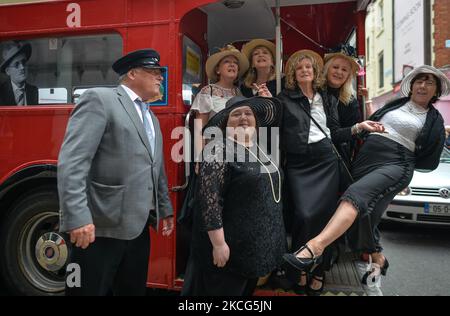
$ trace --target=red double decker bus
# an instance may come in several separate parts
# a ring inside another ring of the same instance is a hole
[[[361,56],[365,50],[364,30],[365,12],[370,0],[347,1],[255,0],[79,0],[75,1],[58,0],[24,4],[0,5],[0,51],[6,51],[8,43],[14,40],[29,46],[27,84],[35,88],[35,96],[27,96],[26,106],[18,106],[5,100],[0,106],[0,265],[2,280],[13,293],[33,295],[55,295],[63,293],[65,269],[68,253],[64,236],[58,233],[59,210],[56,177],[57,158],[70,113],[80,94],[93,87],[118,85],[118,78],[111,68],[112,62],[129,51],[150,47],[160,51],[162,64],[168,68],[163,96],[152,104],[152,109],[159,119],[164,138],[164,154],[171,198],[176,214],[181,207],[188,178],[185,164],[171,160],[171,148],[178,140],[171,137],[172,129],[186,124],[186,117],[196,91],[207,82],[204,65],[209,52],[228,43],[240,44],[256,37],[276,41],[279,48],[279,65],[293,52],[300,49],[311,49],[323,54],[329,48],[348,42],[356,46]],[[181,289],[189,246],[189,233],[179,224],[174,234],[167,238],[151,232],[152,245],[147,283],[149,287],[173,290]],[[0,73],[0,87],[11,79],[4,73]],[[0,100],[6,99],[4,90],[0,90]]]

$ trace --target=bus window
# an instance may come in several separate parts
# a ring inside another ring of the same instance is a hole
[[[182,89],[182,93],[183,101],[185,105],[192,105],[193,100],[196,94],[199,90],[202,83],[202,72],[203,74],[202,55],[201,50],[199,46],[186,36],[183,36],[183,72]]]
[[[121,37],[117,34],[103,34],[101,35],[30,39],[25,41],[5,41],[0,43],[0,51],[2,55],[2,60],[0,64],[0,105],[34,105],[74,103],[73,91],[78,87],[88,88],[92,87],[117,85],[118,77],[111,68],[112,63],[122,55],[123,46]]]

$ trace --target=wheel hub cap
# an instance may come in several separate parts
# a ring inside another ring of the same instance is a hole
[[[39,238],[36,244],[35,252],[37,260],[41,267],[49,271],[55,272],[63,268],[67,261],[68,257],[68,250],[67,245],[63,237],[58,234],[53,232],[50,232],[45,234]]]

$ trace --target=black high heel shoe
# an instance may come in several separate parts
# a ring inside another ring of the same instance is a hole
[[[388,268],[389,268],[389,263],[386,257],[385,256],[385,261],[383,266],[380,270],[382,275],[385,276],[386,276]]]
[[[307,292],[308,279],[309,279],[308,275],[305,271],[301,271],[300,275],[300,279],[294,284],[293,288],[294,292],[298,295],[305,295]],[[301,281],[301,278],[305,278],[305,284],[303,285],[297,283]]]
[[[325,274],[321,275],[316,275],[312,274],[311,277],[312,278],[308,281],[308,285],[306,289],[306,292],[308,296],[320,296],[324,289],[325,279]],[[321,287],[318,289],[314,289],[310,287],[311,280],[315,280],[321,282]]]
[[[300,249],[293,253],[287,253],[283,255],[283,259],[292,266],[297,269],[301,271],[309,272],[314,269],[317,265],[321,263],[323,258],[322,255],[316,257],[312,251],[308,246],[309,245],[305,245],[300,248]],[[309,250],[307,251],[311,254],[311,258],[298,258],[296,255],[304,250],[304,249]]]

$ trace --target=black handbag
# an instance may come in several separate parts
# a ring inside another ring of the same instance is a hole
[[[189,182],[183,204],[177,219],[177,223],[185,225],[188,227],[192,227],[194,212],[196,201],[196,193],[198,189],[197,187],[198,177],[194,170],[195,163],[191,163],[191,178]]]

